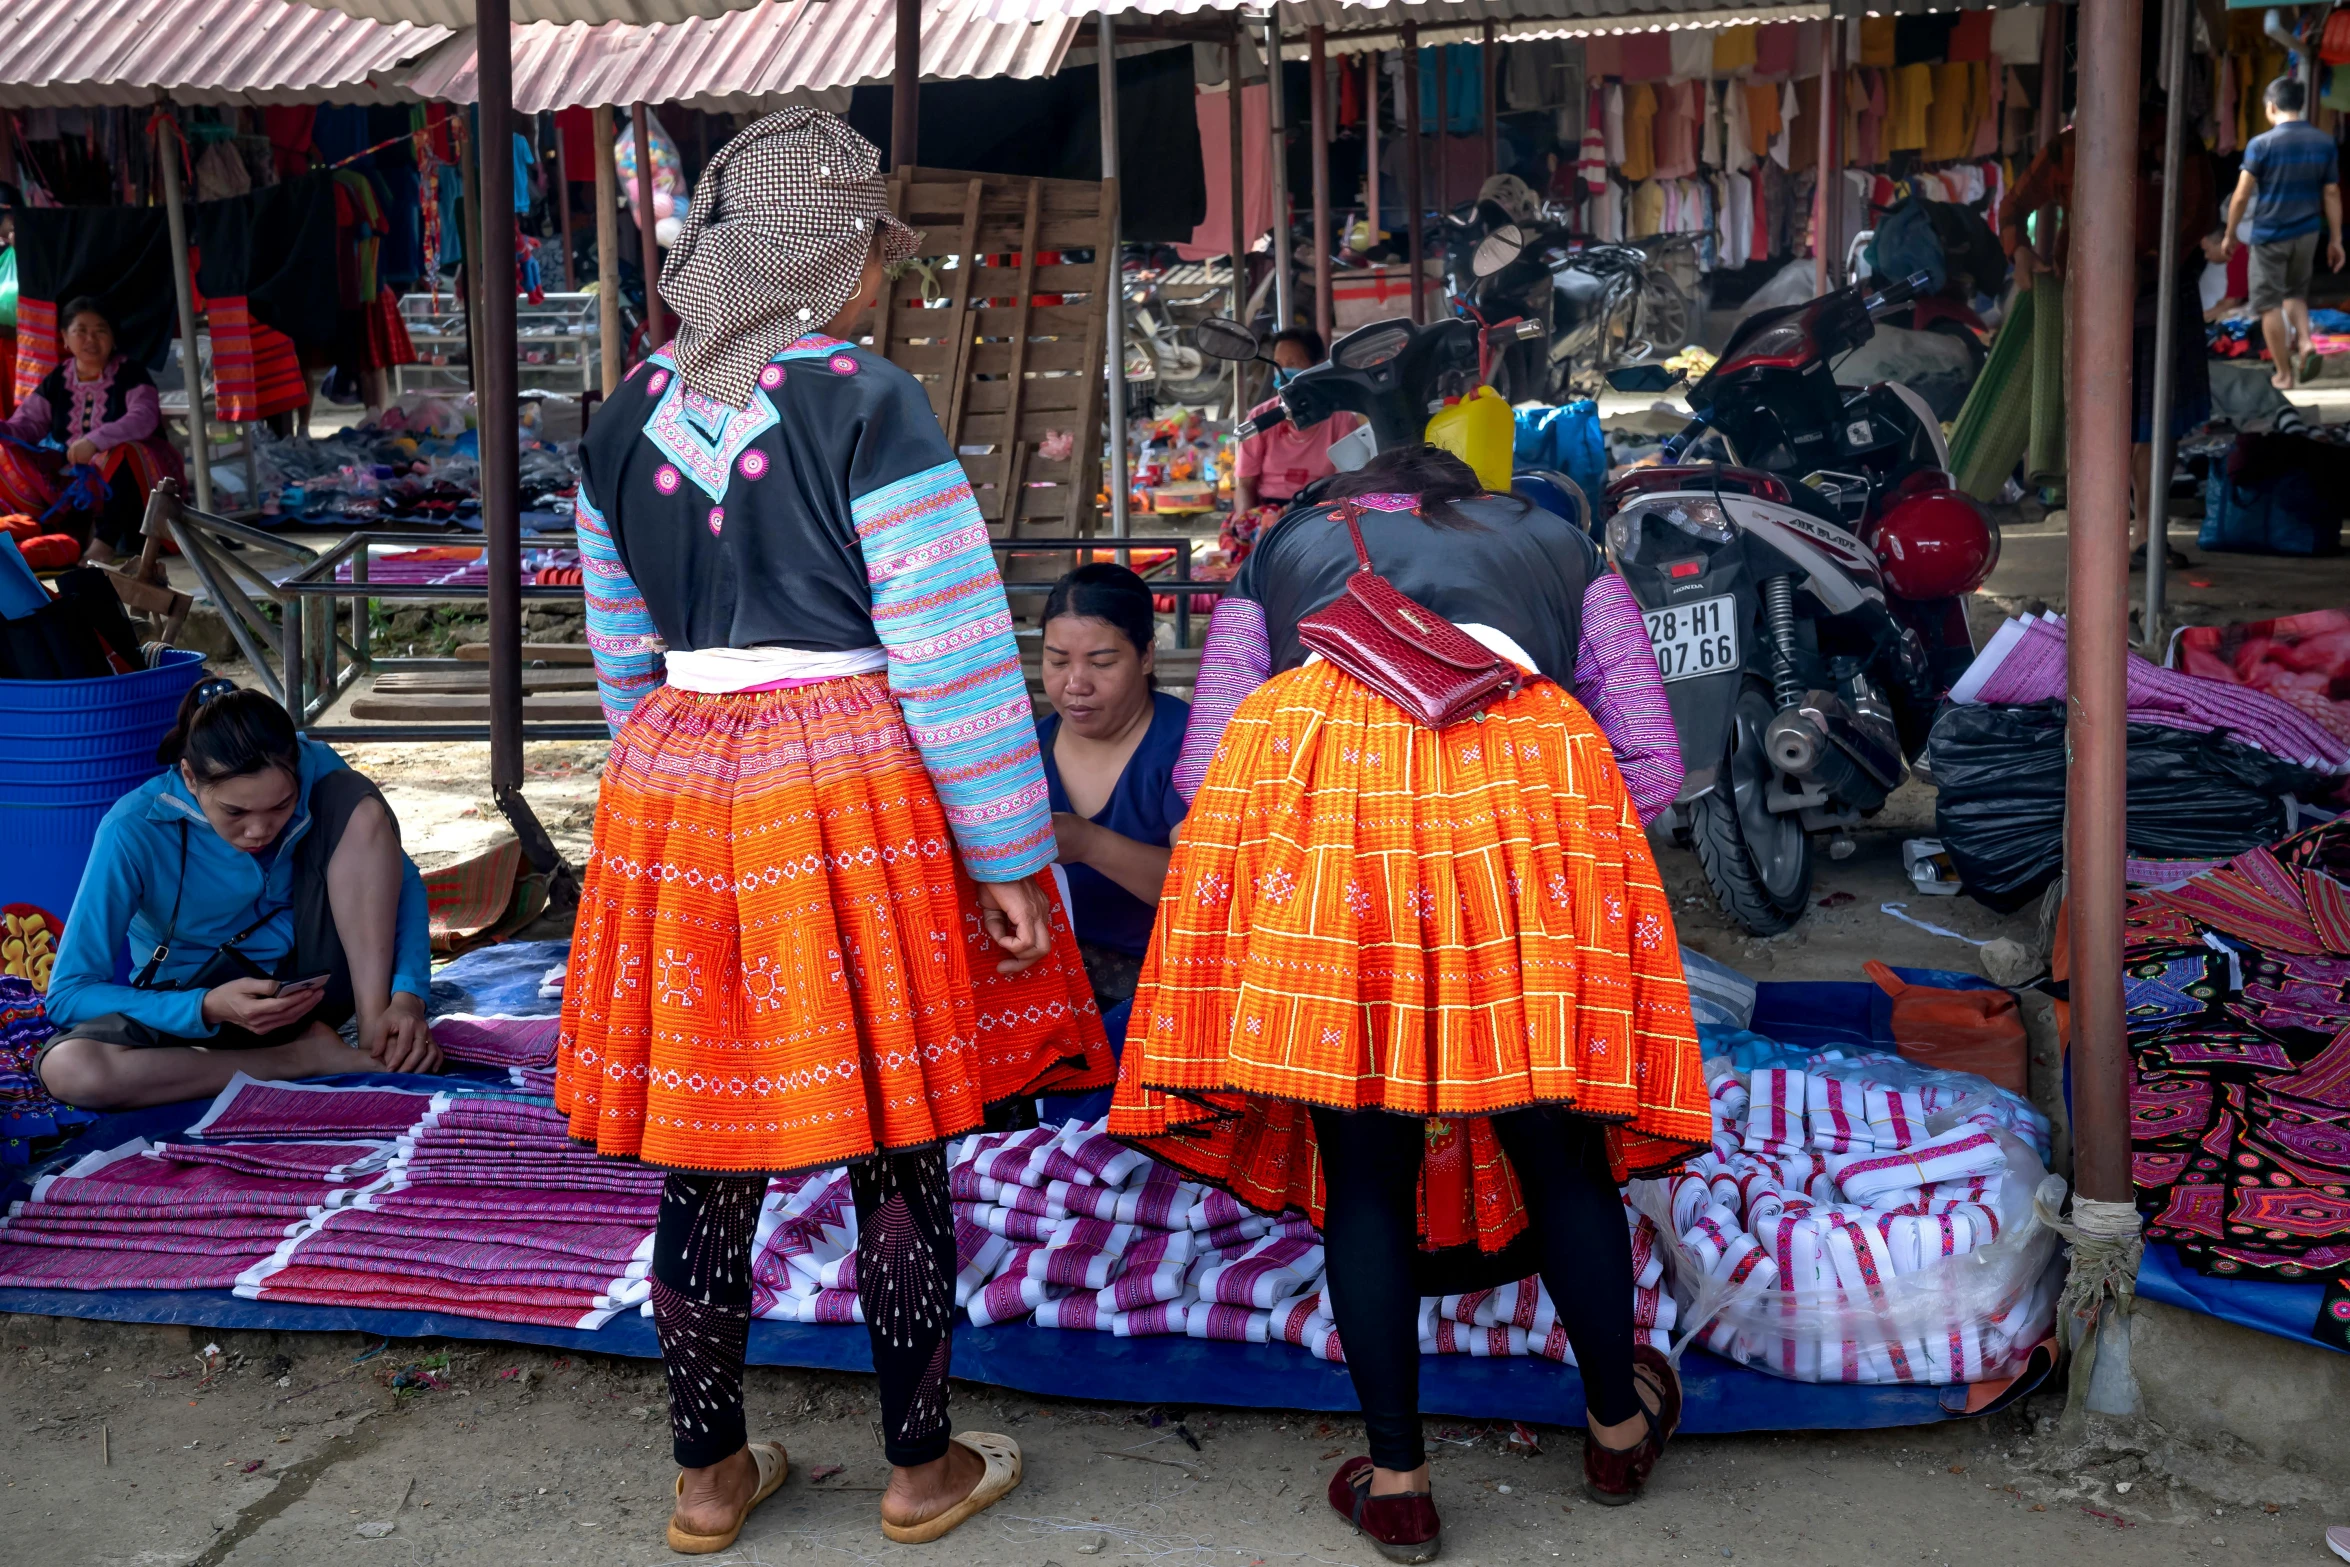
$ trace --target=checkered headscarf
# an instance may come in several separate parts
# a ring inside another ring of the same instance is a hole
[[[761,370],[802,335],[820,330],[852,300],[877,235],[885,264],[912,256],[918,235],[885,209],[878,150],[833,113],[797,106],[766,116],[731,139],[713,156],[698,183],[683,228],[662,269],[660,293],[681,319],[672,351],[686,385],[733,407],[747,406]]]

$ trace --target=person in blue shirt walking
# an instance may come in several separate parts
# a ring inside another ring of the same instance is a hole
[[[157,758],[165,770],[118,802],[103,819],[52,970],[46,1010],[58,1029],[35,1063],[49,1093],[68,1104],[114,1111],[216,1094],[237,1072],[278,1080],[361,1070],[437,1072],[442,1060],[426,1026],[430,952],[426,899],[420,875],[400,847],[397,821],[379,791],[324,744],[301,738],[285,709],[265,695],[211,678],[191,689]],[[116,983],[117,960],[128,944],[132,982]],[[359,1049],[347,1047],[337,1029],[355,1017]]]
[[[2313,340],[2307,299],[2322,220],[2329,270],[2340,271],[2345,262],[2337,148],[2332,138],[2306,121],[2306,86],[2292,76],[2272,80],[2266,91],[2266,113],[2274,128],[2254,138],[2246,148],[2237,187],[2231,198],[2222,249],[2223,257],[2235,247],[2238,224],[2249,208],[2250,221],[2243,231],[2250,244],[2250,310],[2259,317],[2273,364],[2272,383],[2280,390],[2292,390],[2302,378],[2299,357],[2308,352]]]

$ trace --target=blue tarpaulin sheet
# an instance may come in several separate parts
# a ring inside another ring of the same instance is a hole
[[[2184,1265],[2170,1243],[2156,1242],[2147,1244],[2139,1271],[2138,1292],[2143,1298],[2206,1315],[2269,1334],[2331,1350],[2333,1346],[2313,1336],[2324,1284],[2207,1277]]]
[[[1342,1412],[1357,1408],[1347,1372],[1295,1348],[1060,1331],[1012,1324],[983,1328],[961,1325],[955,1335],[954,1376],[1040,1396]],[[353,1332],[398,1339],[441,1337],[509,1342],[646,1358],[659,1356],[651,1319],[627,1313],[595,1331],[544,1328],[424,1312],[397,1312],[247,1301],[223,1291],[85,1291],[0,1289],[0,1312],[221,1328]],[[1687,1401],[1683,1430],[1695,1433],[1892,1427],[1929,1423],[1966,1413],[1967,1388],[1819,1385],[1781,1380],[1692,1348],[1682,1362]],[[1424,1357],[1421,1401],[1426,1412],[1463,1418],[1577,1424],[1584,1408],[1578,1373],[1544,1359]],[[1874,984],[1766,982],[1760,986],[1754,1028],[1796,1043],[1890,1044],[1888,1009]],[[840,1327],[758,1322],[751,1325],[751,1363],[810,1369],[870,1371],[867,1334]],[[536,992],[538,976],[555,958],[517,946],[470,955],[458,979],[485,1012]],[[132,1137],[173,1138],[202,1114],[204,1101],[108,1116],[79,1145],[87,1150],[113,1147]],[[325,1081],[425,1088],[448,1081],[363,1073]],[[1970,976],[1932,970],[1902,970],[1913,982],[1980,985]]]

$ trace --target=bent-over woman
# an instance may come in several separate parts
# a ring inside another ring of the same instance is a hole
[[[1178,781],[1195,790],[1166,884],[1128,1035],[1109,1129],[1268,1212],[1302,1205],[1324,1225],[1329,1303],[1363,1412],[1371,1451],[1340,1466],[1329,1486],[1330,1504],[1394,1561],[1432,1560],[1441,1540],[1417,1414],[1419,1297],[1541,1273],[1575,1353],[1587,1397],[1586,1490],[1600,1502],[1630,1501],[1678,1424],[1679,1378],[1661,1354],[1634,1341],[1632,1261],[1619,1181],[1669,1170],[1708,1144],[1711,1122],[1670,909],[1642,827],[1678,790],[1680,757],[1637,606],[1573,523],[1482,490],[1458,458],[1421,446],[1384,454],[1334,485],[1339,502],[1294,513],[1253,552],[1212,621]],[[1300,644],[1299,622],[1336,599],[1358,566],[1347,514],[1353,513],[1373,567],[1413,601],[1456,623],[1532,678],[1473,718],[1436,730]]]
[[[686,1554],[724,1550],[788,1472],[780,1445],[748,1442],[742,1397],[754,1240],[768,1176],[848,1164],[858,1227],[857,1286],[873,1349],[891,1479],[879,1503],[884,1534],[903,1543],[936,1539],[1019,1482],[1021,1454],[1009,1437],[950,1433],[947,1411],[956,1256],[943,1142],[978,1127],[991,1103],[1109,1081],[1108,1049],[1049,875],[1055,839],[1008,605],[976,500],[916,380],[848,339],[915,236],[883,208],[876,150],[834,115],[799,107],[767,116],[734,138],[708,165],[660,281],[681,328],[598,412],[584,442],[578,507],[590,640],[613,729],[564,997],[555,1095],[575,1135],[605,1153],[668,1169],[651,1262],[651,1300],[668,1376],[678,1484],[668,1543]]]

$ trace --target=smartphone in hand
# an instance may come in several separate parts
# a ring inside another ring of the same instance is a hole
[[[331,978],[329,974],[321,974],[279,983],[275,999],[284,999],[323,990]]]

